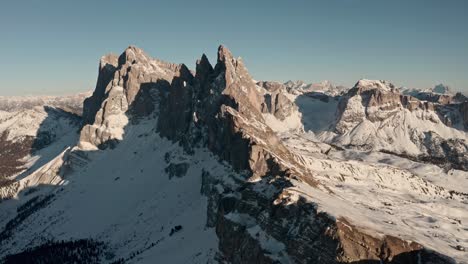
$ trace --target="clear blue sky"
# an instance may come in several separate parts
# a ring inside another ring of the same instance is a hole
[[[99,58],[108,52],[121,53],[130,43],[141,47],[154,57],[174,62],[183,62],[193,69],[196,59],[205,52],[213,61],[218,44],[225,44],[237,56],[242,56],[254,79],[285,81],[291,79],[310,81],[330,80],[337,84],[352,85],[360,78],[392,80],[396,85],[424,88],[443,82],[458,90],[468,91],[468,0],[391,0],[326,0],[320,1],[306,0],[232,1],[212,0],[186,1],[174,0],[168,1],[116,0],[112,1],[30,0],[3,1],[0,10],[0,48],[1,52],[0,75],[0,95],[47,94],[62,94],[94,89]]]

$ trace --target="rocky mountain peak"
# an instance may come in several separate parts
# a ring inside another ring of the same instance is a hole
[[[355,85],[352,89],[356,90],[359,94],[360,93],[371,90],[377,89],[383,92],[399,92],[395,89],[395,85],[390,82],[383,80],[376,80],[360,79]]]
[[[257,85],[265,89],[269,92],[275,92],[284,89],[285,91],[286,87],[284,84],[283,84],[279,82],[273,81],[259,81],[261,82],[257,82]]]
[[[433,93],[448,95],[449,94],[453,94],[453,93],[450,87],[444,84],[438,84],[431,89]]]
[[[225,46],[221,45],[218,49],[218,61],[215,67],[215,76],[216,74],[215,82],[217,87],[223,87],[222,93],[238,102],[237,105],[239,111],[245,111],[252,112],[255,108],[255,112],[260,113],[261,105],[263,100],[262,97],[256,89],[256,85],[243,63],[241,58],[234,58],[232,54]]]
[[[135,46],[132,45],[125,49],[125,50],[119,57],[119,63],[120,65],[129,64],[134,64],[138,62],[141,63],[147,63],[150,59],[148,55],[141,49]]]
[[[230,50],[226,47],[224,45],[220,45],[218,48],[217,56],[218,60],[218,62],[224,62],[231,61],[234,59],[232,54]]]
[[[330,90],[335,88],[333,84],[329,81],[327,80],[325,80],[318,83],[313,83],[312,86],[313,89],[322,90]]]
[[[201,58],[202,59],[197,60],[196,65],[196,70],[195,77],[199,80],[202,85],[207,81],[208,77],[212,75],[214,70],[206,55],[204,53]]]
[[[151,58],[141,49],[134,46],[130,46],[118,57],[118,65],[115,64],[115,56],[110,55],[103,57],[99,71],[98,80],[95,91],[91,97],[85,100],[83,110],[84,127],[83,127],[80,138],[80,146],[103,146],[104,143],[116,139],[122,139],[124,126],[128,123],[128,119],[130,115],[142,116],[147,115],[153,111],[155,99],[153,91],[168,89],[174,77],[179,77],[179,79],[192,79],[193,77],[189,69],[184,64],[174,64]],[[108,65],[102,68],[102,64]]]
[[[99,66],[99,70],[103,70],[106,67],[110,67],[117,68],[119,63],[118,60],[119,56],[118,56],[114,54],[110,53],[111,54],[107,54],[101,57]]]

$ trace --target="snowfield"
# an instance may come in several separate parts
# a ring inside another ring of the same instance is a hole
[[[416,241],[438,251],[443,252],[459,260],[466,260],[466,253],[456,249],[456,245],[468,246],[468,229],[464,223],[468,223],[468,192],[468,172],[453,170],[445,173],[437,166],[413,162],[392,155],[376,152],[348,151],[338,151],[331,148],[325,154],[317,148],[316,143],[297,135],[285,139],[286,144],[298,154],[298,160],[304,163],[310,170],[313,176],[330,189],[332,193],[314,188],[299,182],[289,190],[318,204],[320,209],[337,217],[346,217],[356,226],[382,234],[390,234],[408,240]]]

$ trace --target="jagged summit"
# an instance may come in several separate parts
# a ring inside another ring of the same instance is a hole
[[[431,89],[432,91],[432,92],[440,94],[453,94],[453,92],[450,87],[444,84],[439,84],[435,86]]]
[[[338,85],[334,85],[331,81],[326,80],[316,83],[306,83],[302,80],[292,81],[290,80],[284,83],[284,84],[289,92],[298,94],[303,93],[312,93],[316,92],[318,93],[322,93],[326,95],[337,96],[342,94],[348,91],[350,88]]]
[[[217,56],[218,54],[217,60],[218,58],[218,62],[225,62],[233,59],[233,56],[230,50],[223,45],[221,45],[218,47]]]
[[[125,49],[123,53],[119,56],[119,65],[140,63],[149,63],[150,60],[154,60],[145,53],[142,49],[137,47],[133,45],[131,45]]]
[[[361,79],[356,83],[352,89],[356,90],[359,93],[364,92],[370,90],[377,89],[384,92],[396,92],[396,88],[395,85],[388,81],[382,80],[377,80]]]

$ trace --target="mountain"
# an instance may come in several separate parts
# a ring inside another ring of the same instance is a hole
[[[90,91],[78,94],[63,96],[0,96],[0,111],[12,112],[21,110],[32,109],[39,106],[47,106],[61,109],[65,111],[79,115],[81,115],[83,100],[91,95]]]
[[[428,101],[436,103],[445,104],[458,103],[462,103],[468,100],[468,98],[460,92],[455,93],[451,88],[444,84],[440,84],[430,89],[426,89],[422,90],[419,89],[401,88],[400,89],[403,94],[411,96],[423,101]]]
[[[326,80],[318,83],[312,83],[308,84],[302,81],[290,81],[291,80],[285,83],[284,84],[288,90],[288,91],[293,93],[298,92],[313,92],[322,93],[330,95],[335,96],[339,95],[345,92],[349,89],[343,86],[336,86],[331,83],[331,82]]]
[[[0,105],[4,110],[0,110],[0,144],[1,148],[0,155],[0,199],[11,198],[19,191],[30,186],[50,182],[55,176],[49,177],[42,176],[36,179],[30,176],[39,168],[61,153],[64,148],[73,146],[78,138],[81,121],[81,116],[67,111],[81,112],[81,107],[77,107],[83,100],[82,94],[63,98],[55,97],[26,98],[22,97],[3,97],[0,101]]]
[[[466,145],[466,103],[443,105],[400,94],[390,82],[362,80],[346,93],[325,92],[286,83],[254,81],[241,59],[235,58],[224,45],[218,48],[216,65],[212,65],[204,54],[196,63],[194,72],[183,64],[175,64],[152,58],[139,48],[131,46],[120,55],[106,55],[101,58],[96,88],[90,97],[84,100],[78,135],[66,132],[55,134],[54,139],[70,136],[74,143],[62,144],[59,151],[42,162],[32,164],[25,173],[5,176],[11,184],[28,178],[32,183],[10,191],[0,204],[0,255],[4,263],[176,263],[450,263],[468,261],[465,250],[468,244],[466,222],[468,176],[463,149]],[[449,167],[424,157],[438,157],[440,149],[450,160]],[[55,112],[47,115],[56,125],[60,119]],[[36,140],[44,121],[40,125],[30,140]],[[388,141],[393,136],[395,142],[410,141],[393,145]],[[70,130],[50,129],[54,132]]]
[[[468,170],[468,156],[467,134],[464,128],[463,121],[466,117],[461,108],[461,104],[445,104],[428,101],[421,101],[411,96],[400,94],[399,89],[389,82],[381,81],[360,80],[340,101],[338,105],[337,115],[333,125],[328,133],[324,133],[320,136],[324,141],[342,146],[348,146],[366,150],[378,150],[408,156],[422,160],[426,160],[463,170]]]
[[[449,86],[443,84],[440,84],[436,85],[433,89],[432,87],[432,92],[440,94],[451,94],[453,93],[450,88]]]

